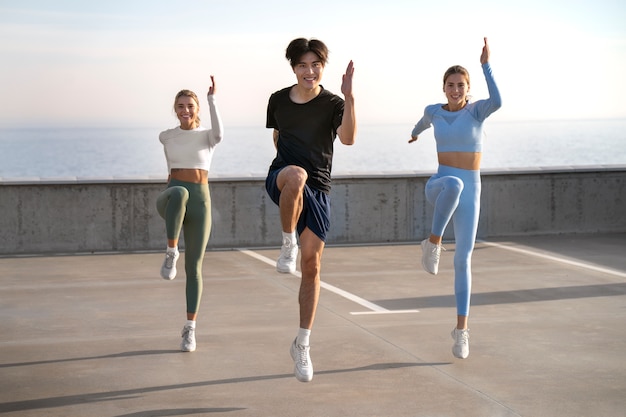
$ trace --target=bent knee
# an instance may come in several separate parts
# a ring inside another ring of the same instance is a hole
[[[459,194],[463,191],[464,185],[464,184],[461,179],[460,179],[456,177],[446,177],[445,186],[445,188]]]
[[[170,200],[181,201],[183,202],[188,200],[189,198],[189,192],[185,187],[179,186],[175,186],[168,189],[169,195]]]
[[[306,170],[298,166],[291,165],[282,169],[277,178],[277,184],[278,188],[282,191],[286,188],[296,190],[302,190],[304,187],[308,178]]]

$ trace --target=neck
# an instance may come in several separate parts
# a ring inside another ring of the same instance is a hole
[[[321,86],[317,85],[314,89],[307,89],[297,84],[292,88],[290,93],[290,97],[294,102],[299,103],[305,103],[313,99],[318,96],[321,91]]]
[[[444,106],[445,110],[452,112],[454,112],[458,111],[462,109],[466,106],[467,102],[468,101],[464,101],[461,103],[448,103],[448,104]]]

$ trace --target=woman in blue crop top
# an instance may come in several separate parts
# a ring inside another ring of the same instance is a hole
[[[206,129],[200,125],[198,96],[190,90],[181,90],[175,97],[174,110],[180,123],[178,127],[161,132],[158,138],[163,145],[168,169],[168,181],[167,188],[159,194],[156,204],[158,213],[165,221],[167,240],[167,246],[165,258],[161,268],[161,278],[172,281],[176,275],[176,265],[179,255],[178,247],[180,232],[184,232],[185,247],[186,301],[187,321],[183,328],[182,334],[181,351],[190,352],[196,350],[195,327],[203,288],[202,275],[202,264],[211,229],[211,203],[208,182],[208,174],[214,148],[221,140],[223,135],[221,122],[215,101],[215,79],[211,75],[211,85],[207,96],[211,121],[211,129]]]
[[[468,320],[471,290],[471,259],[477,231],[480,207],[480,194],[481,190],[480,169],[482,150],[482,130],[485,119],[501,107],[501,98],[493,77],[489,63],[490,53],[486,37],[480,60],[489,91],[489,98],[473,102],[469,101],[470,80],[467,70],[460,66],[450,67],[443,76],[443,89],[448,103],[430,105],[425,108],[424,114],[412,131],[409,143],[415,142],[421,132],[433,126],[437,149],[439,166],[437,173],[428,180],[425,189],[426,198],[434,207],[433,222],[430,236],[422,242],[422,265],[427,272],[436,275],[442,246],[442,237],[449,222],[453,219],[455,242],[454,268],[455,276],[454,286],[457,309],[457,325],[452,332],[454,343],[452,350],[455,357],[465,359],[469,354],[469,337]]]

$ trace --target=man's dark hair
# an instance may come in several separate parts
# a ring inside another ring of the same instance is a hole
[[[293,69],[299,62],[303,55],[309,52],[315,53],[319,58],[323,65],[326,64],[328,57],[328,48],[321,40],[313,39],[297,38],[290,42],[286,50],[285,56]]]

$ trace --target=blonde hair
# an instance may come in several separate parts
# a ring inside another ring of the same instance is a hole
[[[184,89],[180,91],[179,91],[176,96],[174,102],[173,108],[175,113],[176,113],[176,106],[179,98],[184,97],[188,97],[192,98],[195,102],[197,107],[198,107],[198,113],[196,117],[195,122],[193,127],[196,128],[200,126],[200,118],[199,114],[200,106],[199,100],[197,96],[193,91]]]

